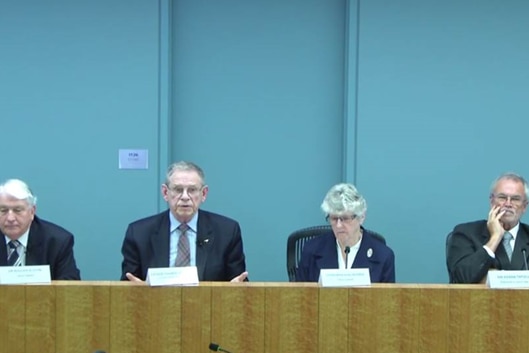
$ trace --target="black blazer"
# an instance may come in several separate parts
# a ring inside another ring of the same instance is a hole
[[[57,225],[39,218],[36,215],[30,226],[26,251],[26,265],[50,265],[51,277],[52,280],[80,280],[80,273],[76,265],[73,251],[74,239],[72,233]],[[4,243],[0,248],[0,266],[7,266],[7,249]]]
[[[492,268],[502,270],[521,270],[525,269],[525,262],[522,249],[529,253],[529,226],[521,222],[516,239],[511,261],[510,262],[501,241],[495,252],[495,259],[490,257],[487,252],[483,247],[490,238],[486,220],[481,220],[457,225],[454,229],[451,237],[447,245],[447,266],[450,279],[450,283],[478,283],[482,281],[487,274],[488,270]]]
[[[240,226],[237,222],[229,218],[210,212],[199,210],[198,216],[197,233],[196,264],[200,281],[228,281],[239,275],[246,270]],[[146,279],[148,268],[170,267],[169,262],[170,225],[169,210],[134,222],[128,226],[122,247],[123,262],[121,280],[127,280],[125,275],[128,271],[142,280]]]

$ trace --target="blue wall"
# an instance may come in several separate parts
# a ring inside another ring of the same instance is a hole
[[[241,224],[252,281],[285,281],[285,238],[295,229],[324,222],[318,206],[330,185],[342,181],[355,182],[369,203],[366,226],[384,234],[397,255],[397,280],[401,282],[447,282],[443,238],[455,223],[486,217],[490,182],[500,173],[510,169],[529,176],[523,157],[527,117],[529,5],[524,1],[497,2],[490,0],[460,2],[455,0],[351,1],[302,0],[257,2],[229,0],[218,1],[118,0],[76,1],[56,0],[45,2],[32,0],[21,3],[0,0],[0,115],[4,150],[0,178],[17,177],[27,180],[39,197],[38,214],[71,230],[76,236],[76,254],[84,279],[116,279],[120,272],[120,247],[127,223],[165,208],[158,192],[169,160],[192,159],[204,167],[211,192],[203,208],[236,218]],[[118,148],[148,148],[150,169],[143,171],[120,171],[117,167]]]
[[[43,2],[33,0],[21,2],[0,1],[0,113],[3,148],[0,179],[16,177],[27,181],[38,198],[37,214],[72,231],[76,237],[75,253],[84,279],[117,279],[120,274],[120,248],[126,226],[130,221],[155,211],[159,204],[159,90],[159,5],[157,1],[104,0],[84,1],[56,0]],[[118,148],[147,148],[151,152],[150,169],[145,171],[118,171]]]

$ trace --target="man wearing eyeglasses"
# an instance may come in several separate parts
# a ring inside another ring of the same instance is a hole
[[[354,185],[342,183],[333,186],[328,192],[322,204],[321,208],[332,228],[332,232],[318,236],[310,240],[304,245],[296,276],[296,282],[318,282],[321,269],[369,268],[371,282],[382,282],[395,283],[395,274],[394,253],[379,237],[362,226],[364,221],[367,208],[366,201],[358,192]]]
[[[121,280],[145,281],[148,268],[155,268],[181,266],[197,266],[199,281],[246,281],[247,275],[240,227],[238,222],[221,215],[199,209],[200,205],[206,200],[208,189],[202,169],[194,163],[182,161],[171,165],[168,169],[165,182],[161,187],[162,196],[168,204],[170,210],[133,222],[128,226],[122,247],[123,258]]]
[[[519,221],[526,209],[529,195],[529,188],[524,178],[514,173],[504,173],[492,183],[490,197],[490,209],[487,220],[478,221],[457,225],[449,236],[447,243],[447,267],[451,283],[477,283],[485,281],[488,269],[517,270],[525,270],[529,251],[529,226]]]

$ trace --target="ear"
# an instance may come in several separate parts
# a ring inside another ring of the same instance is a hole
[[[33,221],[36,211],[36,205],[33,205],[31,208],[31,218]]]
[[[168,201],[168,194],[169,190],[166,184],[162,184],[161,187],[161,193],[165,201]]]
[[[204,185],[206,186],[203,186],[202,191],[202,196],[201,194],[202,202],[204,202],[206,200],[208,192],[209,192],[209,188],[208,185]]]
[[[363,225],[364,222],[366,217],[366,214],[364,213],[365,214],[360,217],[359,218],[359,224],[362,225]]]

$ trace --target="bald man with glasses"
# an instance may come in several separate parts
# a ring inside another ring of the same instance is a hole
[[[447,246],[447,267],[451,283],[476,283],[485,282],[489,269],[510,270],[527,270],[527,256],[529,249],[529,225],[520,222],[521,217],[525,213],[529,196],[529,189],[527,183],[523,177],[514,173],[504,173],[493,182],[489,196],[490,208],[487,219],[457,225],[449,236]]]

